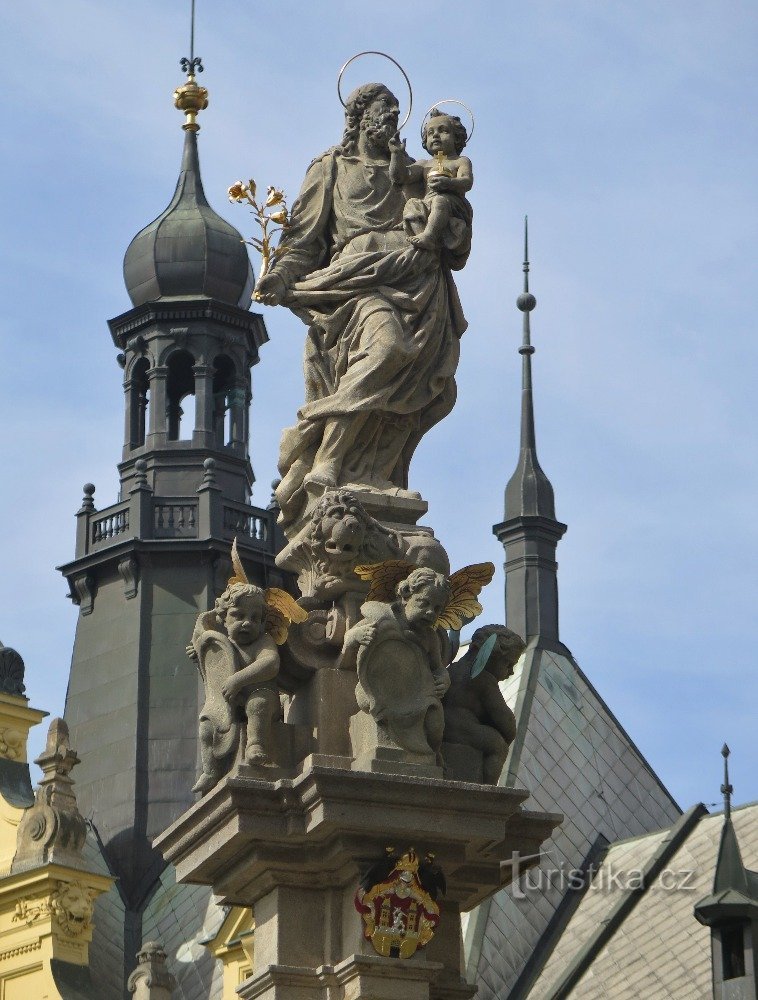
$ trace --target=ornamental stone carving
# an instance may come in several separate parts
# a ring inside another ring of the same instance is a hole
[[[36,760],[44,774],[36,791],[34,804],[25,811],[18,828],[16,853],[12,865],[13,872],[48,863],[58,863],[81,867],[81,852],[86,839],[87,830],[86,821],[79,811],[73,789],[72,769],[80,760],[70,745],[68,727],[64,720],[57,718],[50,723],[45,750]]]
[[[24,661],[17,651],[0,643],[0,692],[21,697],[25,697],[24,675],[25,671]]]
[[[127,982],[128,992],[135,994],[135,1000],[168,1000],[175,989],[177,984],[175,977],[169,972],[166,966],[167,955],[161,944],[149,941],[144,943],[137,957],[138,965],[130,975]]]
[[[94,906],[92,891],[79,881],[67,882],[60,881],[51,897],[50,906],[55,919],[58,925],[65,935],[72,937],[80,937],[90,929]]]

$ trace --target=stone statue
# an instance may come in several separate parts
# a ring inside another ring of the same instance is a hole
[[[362,606],[363,619],[346,634],[340,665],[348,668],[356,663],[358,678],[356,699],[359,709],[369,714],[396,746],[421,759],[430,757],[438,765],[444,725],[441,699],[451,682],[446,670],[446,634],[435,626],[450,599],[450,587],[446,577],[428,568],[418,568],[397,586],[397,599],[390,604],[370,600]]]
[[[467,133],[459,117],[447,115],[434,107],[425,121],[422,131],[422,142],[431,159],[407,165],[405,161],[405,141],[395,137],[390,141],[390,175],[394,183],[403,186],[419,182],[423,184],[425,195],[423,202],[413,198],[406,203],[404,217],[407,225],[419,222],[425,226],[422,232],[410,238],[410,242],[418,248],[432,251],[447,248],[460,253],[460,247],[470,248],[472,209],[464,195],[473,187],[473,171],[470,159],[461,155],[467,141]]]
[[[451,683],[447,669],[452,649],[445,628],[460,628],[463,620],[470,620],[482,610],[475,597],[492,577],[495,567],[490,563],[467,567],[449,577],[424,567],[415,569],[403,560],[391,560],[377,565],[356,568],[358,575],[372,581],[368,599],[361,609],[364,618],[345,635],[340,665],[349,668],[355,663],[358,676],[356,699],[359,708],[376,722],[378,745],[406,751],[411,762],[441,764],[440,749],[445,725],[441,700]],[[366,742],[363,738],[360,753],[365,753]]]
[[[509,747],[516,735],[516,721],[513,713],[506,703],[498,684],[512,675],[515,666],[525,648],[525,644],[515,632],[501,625],[488,625],[475,630],[466,654],[448,667],[451,683],[444,700],[444,753],[446,761],[455,754],[456,745],[471,748],[481,755],[482,779],[485,784],[497,784],[504,765]],[[483,668],[473,677],[472,670],[482,647],[492,635],[497,637]]]
[[[246,719],[245,761],[250,765],[269,766],[273,764],[272,725],[281,715],[281,706],[276,680],[279,669],[278,645],[286,641],[288,625],[293,621],[303,622],[307,616],[290,595],[276,588],[263,589],[248,582],[238,555],[235,541],[232,550],[232,563],[236,571],[212,611],[203,613],[198,617],[188,654],[196,660],[204,683],[205,701],[200,716],[199,732],[202,772],[193,788],[195,792],[205,793],[216,784],[231,767],[239,745],[241,730]]]
[[[423,195],[420,183],[398,186],[390,175],[390,144],[398,128],[398,101],[385,85],[374,83],[358,87],[347,100],[343,142],[315,159],[310,166],[280,245],[284,250],[258,284],[256,293],[265,304],[285,304],[309,326],[305,356],[306,399],[296,425],[283,433],[279,464],[282,479],[276,492],[285,531],[291,539],[323,492],[339,485],[417,499],[418,494],[408,492],[408,471],[412,455],[424,434],[452,410],[456,392],[454,377],[459,357],[459,339],[466,326],[450,269],[464,266],[468,252],[414,247],[404,213],[407,198]],[[396,150],[394,160],[413,164],[409,156]]]

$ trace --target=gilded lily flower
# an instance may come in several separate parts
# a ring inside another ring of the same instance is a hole
[[[284,192],[271,186],[267,190],[267,198],[265,203],[265,207],[270,207],[280,203],[284,200]]]
[[[246,200],[248,188],[242,181],[238,181],[228,188],[228,196],[230,201],[235,202],[241,202]]]
[[[257,186],[255,181],[252,178],[248,180],[247,186],[249,193],[250,198],[254,199],[255,197]]]
[[[269,216],[270,220],[276,224],[285,225],[288,220],[288,216],[287,209],[285,208],[273,213]]]

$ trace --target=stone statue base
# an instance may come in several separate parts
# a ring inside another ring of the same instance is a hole
[[[350,718],[350,739],[353,759],[352,770],[380,773],[401,774],[419,777],[443,778],[443,768],[438,765],[435,754],[420,754],[412,753],[400,747],[392,740],[385,727],[380,724],[367,712],[359,711]]]
[[[356,676],[354,672],[332,668],[323,668],[315,671],[308,682],[296,691],[291,700],[286,719],[288,724],[308,726],[314,734],[315,746],[320,754],[343,756],[351,756],[350,738],[348,734],[348,720],[357,710],[355,694]]]
[[[528,858],[524,870],[536,861],[540,847],[562,817],[522,809],[527,791],[427,778],[360,772],[326,766],[317,758],[308,758],[297,776],[269,781],[243,766],[225,778],[154,842],[176,869],[178,881],[209,885],[224,904],[254,907],[256,924],[253,974],[237,990],[244,1000],[400,1000],[469,1000],[476,990],[464,980],[460,912],[473,908],[511,880],[510,860],[515,851]],[[447,880],[447,894],[439,899],[442,920],[429,944],[410,959],[379,957],[366,937],[353,901],[362,874],[384,854],[388,844],[433,853]]]
[[[443,742],[441,750],[444,761],[444,774],[446,779],[476,783],[482,784],[484,779],[483,764],[484,757],[482,752],[472,747],[457,743]]]

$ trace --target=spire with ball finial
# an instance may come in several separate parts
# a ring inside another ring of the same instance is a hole
[[[517,307],[523,313],[522,342],[519,351],[522,357],[522,378],[520,452],[517,468],[506,486],[504,520],[492,529],[506,549],[506,623],[527,641],[538,635],[553,642],[558,640],[558,604],[556,546],[567,527],[556,520],[553,487],[537,460],[532,381],[532,356],[535,350],[531,342],[530,315],[536,305],[536,299],[529,289],[528,220],[525,216],[524,236],[523,289],[517,300]]]

